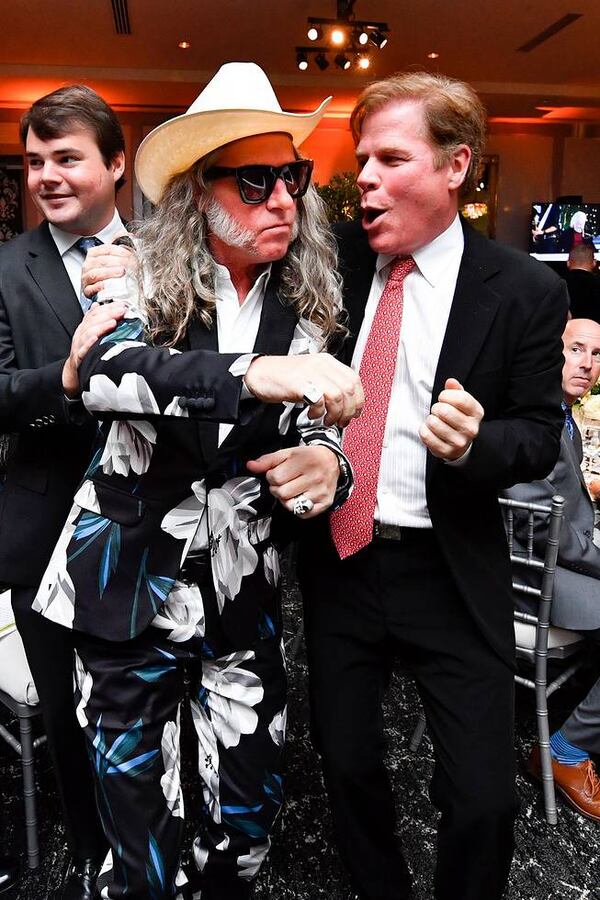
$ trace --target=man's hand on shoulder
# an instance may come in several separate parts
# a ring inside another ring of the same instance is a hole
[[[93,304],[73,334],[70,354],[63,367],[62,382],[65,395],[70,399],[77,399],[80,394],[80,387],[78,369],[84,357],[98,339],[114,330],[126,311],[126,304],[116,302],[103,305]]]
[[[484,409],[474,397],[463,389],[462,385],[456,379],[450,378],[446,380],[444,389],[440,392],[437,402],[433,404],[429,415],[419,430],[420,439],[434,456],[449,462],[459,460],[468,450],[478,434],[480,425],[484,415]]]
[[[261,356],[253,360],[244,378],[245,385],[256,398],[266,403],[291,402],[302,402],[305,398],[309,406],[308,415],[312,420],[325,415],[325,425],[337,424],[341,427],[346,426],[352,418],[359,415],[364,405],[364,395],[359,376],[350,368],[326,353],[285,356]]]

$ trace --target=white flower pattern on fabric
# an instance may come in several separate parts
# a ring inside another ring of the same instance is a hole
[[[226,748],[238,746],[242,734],[251,734],[255,732],[259,719],[253,708],[263,699],[264,691],[261,680],[256,674],[241,667],[242,662],[255,659],[255,651],[239,651],[215,660],[204,660],[201,682],[208,692],[207,703],[213,730],[217,740]]]
[[[220,824],[221,820],[219,762],[219,755],[216,737],[210,720],[203,706],[195,701],[191,701],[191,706],[194,725],[199,742],[198,755],[198,771],[203,783],[203,796],[210,815],[215,823]],[[201,846],[194,844],[194,856],[197,865],[200,871],[204,867],[200,865],[203,851]]]
[[[257,875],[261,865],[265,858],[271,846],[271,841],[268,837],[265,842],[251,847],[249,853],[238,856],[237,863],[240,869],[238,874],[240,878],[250,881]]]
[[[180,779],[180,712],[178,708],[176,721],[167,721],[164,726],[161,741],[161,747],[165,772],[161,777],[160,782],[167,805],[173,817],[184,817],[184,807]]]
[[[105,474],[110,475],[114,473],[125,476],[129,474],[130,469],[140,476],[148,470],[157,436],[156,428],[150,423],[143,420],[137,421],[114,421],[111,426],[107,437],[100,463]]]
[[[76,708],[76,716],[81,727],[84,728],[88,725],[88,721],[85,710],[90,697],[93,685],[93,681],[91,673],[86,670],[78,653],[75,650],[75,656],[74,679],[81,696],[78,704]]]
[[[157,402],[145,378],[138,374],[130,372],[124,374],[119,384],[115,384],[108,376],[101,374],[92,375],[89,384],[89,390],[82,393],[82,400],[87,409],[92,412],[123,412],[135,414],[146,414],[155,415],[160,412]]]
[[[77,491],[74,498],[74,503],[79,505],[83,509],[94,512],[101,516],[101,510],[94,483],[90,480],[86,479]]]
[[[270,545],[265,548],[263,555],[263,563],[265,578],[268,584],[272,587],[277,587],[280,580],[280,559],[279,554],[273,545]]]
[[[269,726],[269,733],[276,746],[283,747],[285,741],[285,737],[287,721],[287,707],[284,707],[280,712],[275,714],[272,721]]]
[[[222,610],[226,599],[232,600],[239,592],[243,577],[255,571],[258,563],[258,554],[250,542],[248,531],[248,521],[256,515],[256,508],[251,504],[260,497],[260,483],[257,478],[241,476],[225,482],[222,487],[211,490],[208,499],[209,539],[212,558],[213,579],[220,613]]]
[[[80,505],[74,504],[71,509],[49,563],[42,578],[38,592],[32,605],[33,609],[55,622],[68,628],[72,628],[74,619],[75,601],[75,591],[72,579],[67,569],[67,550],[76,527],[75,521],[81,511]]]
[[[205,632],[204,621],[204,607],[200,589],[197,584],[188,585],[180,581],[175,581],[167,599],[151,623],[152,626],[169,632],[167,636],[169,640],[177,643],[186,641],[193,637],[203,637]]]
[[[130,340],[123,340],[113,345],[102,355],[101,360],[106,361],[119,355],[124,351],[133,348],[146,347],[147,345],[144,341]]]
[[[209,854],[209,850],[202,845],[200,837],[196,837],[193,842],[193,851],[194,861],[198,871],[202,872],[206,865]]]
[[[195,536],[202,517],[206,508],[206,487],[204,479],[193,482],[191,486],[193,493],[178,505],[172,509],[166,514],[161,522],[161,529],[175,538],[185,541],[181,558],[181,564],[185,560]]]
[[[181,396],[175,396],[172,400],[166,407],[164,411],[164,415],[176,417],[180,417],[189,418],[189,410],[187,406],[180,406],[179,401]]]

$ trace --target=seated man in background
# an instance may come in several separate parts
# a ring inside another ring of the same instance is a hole
[[[572,248],[569,254],[565,279],[567,284],[570,301],[570,311],[573,319],[590,319],[600,323],[600,278],[597,273],[597,268],[594,253],[594,247],[587,244],[578,244]]]
[[[550,475],[545,479],[515,486],[505,492],[510,499],[548,505],[555,494],[563,496],[566,502],[560,538],[552,612],[552,625],[583,632],[595,645],[600,645],[600,548],[594,542],[594,507],[581,471],[582,453],[581,435],[571,415],[571,405],[586,393],[600,376],[600,324],[587,319],[570,319],[563,334],[565,360],[562,381],[565,415],[559,459]],[[590,755],[600,753],[600,679],[550,740],[554,780],[559,791],[578,812],[600,822],[600,782]],[[538,745],[532,750],[528,763],[529,770],[537,778],[541,778],[541,765]]]

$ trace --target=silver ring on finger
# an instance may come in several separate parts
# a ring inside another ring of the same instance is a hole
[[[303,401],[308,405],[312,405],[319,402],[322,399],[323,393],[312,381],[307,381],[303,388]]]
[[[293,505],[293,514],[296,516],[301,516],[311,511],[314,507],[314,503],[306,494],[302,493],[294,498]]]

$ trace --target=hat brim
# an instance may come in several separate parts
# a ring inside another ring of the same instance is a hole
[[[136,155],[134,167],[137,181],[145,196],[153,203],[157,203],[171,178],[175,175],[185,171],[195,162],[209,153],[234,141],[247,137],[274,132],[289,134],[295,146],[300,146],[318,125],[332,97],[323,101],[315,112],[307,114],[241,109],[232,109],[221,111],[205,111],[178,116],[157,127],[141,143]]]

